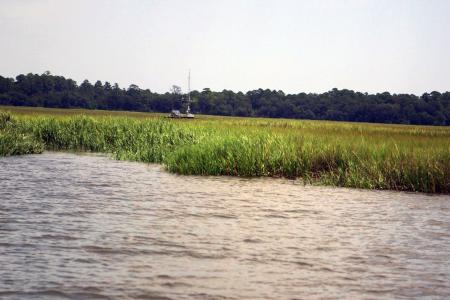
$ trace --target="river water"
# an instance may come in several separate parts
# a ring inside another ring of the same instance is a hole
[[[111,160],[105,156],[47,152],[41,155],[0,158],[0,299],[343,299],[450,299],[450,196],[433,196],[421,194],[308,186],[290,180],[180,176],[167,173],[160,166]]]

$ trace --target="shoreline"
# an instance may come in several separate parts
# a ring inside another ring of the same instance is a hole
[[[36,116],[19,116],[1,112],[0,125],[0,155],[39,153],[45,150],[61,150],[94,152],[109,154],[113,159],[162,164],[169,172],[184,175],[220,175],[244,177],[262,177],[299,179],[309,184],[380,190],[391,190],[443,194],[450,194],[450,153],[447,139],[450,135],[450,129],[437,132],[430,128],[413,129],[383,126],[373,127],[344,123],[340,125],[295,121],[287,123],[268,120],[261,121],[241,119],[176,122],[162,118],[142,119],[110,117],[72,116],[68,117]]]
[[[152,169],[154,168],[160,171],[174,176],[185,177],[190,179],[195,178],[219,180],[220,181],[227,178],[251,182],[270,181],[276,181],[276,183],[286,184],[286,186],[295,185],[313,189],[318,188],[328,191],[336,189],[342,189],[362,193],[369,192],[378,193],[376,192],[390,193],[393,195],[399,194],[410,195],[419,195],[433,197],[445,197],[450,196],[450,194],[436,193],[430,193],[384,189],[368,189],[353,187],[347,187],[332,185],[327,185],[323,184],[319,181],[315,182],[306,182],[300,178],[293,179],[282,177],[270,177],[266,176],[254,177],[250,177],[226,175],[188,175],[170,172],[164,164],[125,160],[117,160],[110,153],[94,152],[74,150],[45,150],[41,153],[34,153],[18,155],[4,156],[0,156],[0,160],[8,158],[13,158],[29,156],[37,156],[46,155],[50,156],[57,155],[63,155],[67,154],[77,156],[85,156],[97,158],[104,158],[111,161],[136,164],[142,164]]]

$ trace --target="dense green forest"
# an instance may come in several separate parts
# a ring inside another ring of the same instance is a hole
[[[314,93],[285,94],[281,91],[265,89],[252,90],[245,93],[226,90],[215,92],[206,88],[201,91],[191,91],[191,97],[193,101],[191,106],[194,113],[217,115],[266,117],[327,120],[411,124],[436,125],[450,125],[450,92],[440,93],[435,91],[418,96],[410,94],[391,94],[387,92],[375,94],[368,94],[345,89],[340,90],[336,89],[320,94]],[[45,72],[41,75],[37,74],[18,75],[15,79],[0,76],[0,105],[35,106],[62,108],[78,108],[156,112],[168,112],[174,109],[180,109],[184,105],[182,100],[183,96],[176,86],[164,94],[156,93],[133,84],[126,89],[120,88],[117,83],[112,85],[108,82],[97,81],[93,84],[86,80],[78,85],[76,81]]]

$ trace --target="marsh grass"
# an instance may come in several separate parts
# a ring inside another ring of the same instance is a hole
[[[0,111],[0,156],[4,156],[39,153],[42,153],[44,149],[44,144],[38,139],[31,134],[18,130],[17,129],[15,121],[11,114],[4,112]]]
[[[225,118],[201,118],[197,120],[174,120],[153,116],[149,118],[122,117],[99,115],[94,116],[76,115],[63,116],[21,115],[2,114],[0,118],[0,155],[8,155],[28,153],[39,153],[44,148],[54,150],[75,150],[111,153],[117,159],[164,164],[169,171],[181,174],[201,175],[262,176],[300,178],[308,183],[372,189],[386,189],[435,193],[450,193],[450,129],[445,127],[390,125],[271,119]]]

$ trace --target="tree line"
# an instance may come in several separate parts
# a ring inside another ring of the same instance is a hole
[[[309,93],[287,94],[281,91],[262,89],[253,90],[246,93],[224,90],[219,93],[206,88],[201,91],[191,91],[191,109],[194,113],[229,116],[286,118],[367,122],[430,125],[450,125],[450,92],[439,93],[435,91],[418,96],[411,94],[392,94],[388,92],[373,94],[363,93],[345,89],[335,89],[322,93]],[[187,104],[182,101],[183,96],[178,87],[174,86],[169,93],[156,93],[133,84],[126,89],[120,87],[115,83],[97,81],[93,84],[86,80],[78,85],[76,81],[60,76],[55,76],[48,72],[41,74],[20,74],[15,79],[0,76],[0,105],[33,106],[60,108],[76,108],[154,112],[169,112],[174,109],[182,109]]]

